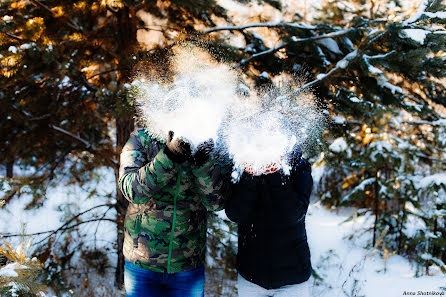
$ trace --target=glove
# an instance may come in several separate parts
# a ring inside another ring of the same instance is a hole
[[[165,154],[173,161],[177,163],[182,163],[187,160],[192,158],[191,157],[191,148],[189,142],[185,140],[182,138],[177,138],[173,139],[174,133],[173,131],[169,131],[168,135],[168,139],[166,145]]]
[[[302,151],[299,145],[295,144],[291,151],[290,153],[289,151],[288,158],[289,164],[293,167],[299,166],[302,160]]]
[[[210,158],[210,154],[212,151],[214,147],[214,142],[211,138],[206,141],[198,145],[196,153],[193,155],[192,159],[192,163],[197,166],[201,166],[206,163],[209,159]]]

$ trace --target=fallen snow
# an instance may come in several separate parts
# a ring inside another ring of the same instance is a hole
[[[330,150],[338,153],[347,150],[348,146],[344,138],[340,137],[340,138],[335,139],[331,145],[329,147]]]
[[[345,69],[347,67],[351,60],[353,60],[357,55],[357,50],[355,50],[347,55],[341,60],[337,62],[336,67],[336,68]]]
[[[20,198],[15,197],[6,205],[0,208],[0,233],[20,234],[24,225],[26,234],[58,229],[63,224],[68,217],[97,205],[114,202],[108,196],[115,197],[115,179],[113,169],[109,168],[101,168],[94,171],[96,177],[93,181],[86,183],[81,187],[76,185],[64,185],[64,179],[56,179],[60,184],[56,186],[50,186],[47,191],[46,199],[42,201],[42,206],[38,208],[23,209],[33,198],[24,193]],[[80,233],[84,236],[83,241],[88,246],[96,245],[99,248],[113,244],[116,240],[116,227],[114,223],[107,221],[100,222],[91,222],[80,226]],[[108,207],[100,207],[80,217],[82,219],[86,219],[98,216],[102,216]],[[114,219],[116,213],[113,207],[108,212],[106,218]],[[20,237],[7,238],[15,247],[20,241]],[[33,237],[33,243],[37,242],[48,234],[38,235]],[[15,166],[14,171],[17,175],[22,175],[19,168]],[[99,225],[98,233],[94,232]]]
[[[376,155],[380,155],[384,156],[385,154],[384,150],[385,151],[389,154],[392,150],[393,149],[392,144],[386,141],[375,141],[370,144],[369,148],[373,150],[373,151],[370,157],[372,161],[376,162]]]
[[[25,266],[20,264],[15,262],[16,263],[11,263],[1,268],[0,269],[0,277],[18,277],[18,275],[15,269],[23,269],[28,268]]]
[[[439,18],[443,19],[446,18],[446,11],[439,11],[434,13],[432,12],[424,12],[423,14],[429,17],[430,18]]]
[[[374,66],[370,65],[368,68],[369,72],[372,74],[382,74],[383,72],[382,70]]]
[[[15,52],[16,54],[18,50],[17,47],[13,46],[9,46],[8,48],[8,52],[9,51],[15,54]]]
[[[20,47],[22,50],[29,49],[32,47],[32,44],[26,43],[24,45],[23,43]]]
[[[403,33],[403,37],[407,37],[423,45],[426,37],[426,36],[431,32],[426,30],[420,29],[403,29],[402,32]]]
[[[425,188],[427,187],[436,184],[434,185],[440,186],[441,185],[446,186],[446,173],[438,173],[436,174],[435,174],[428,176],[425,177],[420,180],[417,186],[419,188]]]
[[[423,0],[419,6],[416,13],[411,17],[405,21],[404,20],[403,25],[407,25],[416,21],[421,17],[424,12],[425,14],[425,9],[426,9],[429,2],[429,0]]]
[[[318,40],[315,42],[323,46],[332,52],[336,54],[343,55],[343,53],[340,49],[336,41],[332,38],[326,38]]]
[[[333,122],[337,124],[345,124],[346,122],[346,121],[345,117],[341,116],[336,116],[333,118]]]
[[[401,87],[396,86],[388,82],[388,80],[383,76],[380,77],[382,78],[378,78],[377,81],[378,85],[382,87],[388,88],[392,93],[392,94],[399,93],[401,94],[404,93]]]
[[[321,74],[318,74],[316,78],[318,79],[316,80],[321,80],[325,78],[327,74],[323,73],[319,73]]]
[[[355,103],[359,103],[363,102],[363,100],[358,98],[359,97],[352,97],[348,99],[351,99],[349,100]]]
[[[260,78],[265,79],[269,79],[270,77],[268,73],[264,71],[265,72],[263,72],[257,76]]]
[[[310,248],[312,265],[323,278],[322,284],[315,286],[316,280],[312,277],[312,296],[324,297],[345,296],[345,292],[351,292],[356,282],[356,294],[351,296],[381,297],[403,297],[404,291],[434,291],[441,292],[440,286],[444,286],[444,275],[436,271],[433,276],[427,276],[415,277],[415,269],[407,259],[398,255],[390,256],[386,261],[373,249],[362,248],[371,240],[372,233],[368,232],[360,236],[359,229],[373,226],[373,219],[369,216],[359,217],[349,222],[343,223],[355,210],[350,208],[340,208],[338,213],[325,209],[318,201],[310,205],[306,219],[307,236]],[[352,241],[345,238],[351,234],[355,235]]]

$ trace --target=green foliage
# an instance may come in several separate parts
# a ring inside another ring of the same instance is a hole
[[[42,270],[42,264],[35,258],[31,258],[29,252],[31,241],[26,242],[24,237],[18,247],[14,248],[7,242],[0,246],[0,255],[8,259],[7,266],[0,267],[1,270],[9,272],[0,276],[0,290],[1,296],[9,297],[10,296],[22,296],[26,297],[39,296],[45,289],[40,280],[39,277]]]

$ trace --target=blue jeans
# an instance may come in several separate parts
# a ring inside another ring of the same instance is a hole
[[[204,297],[204,292],[205,270],[204,265],[196,269],[171,274],[154,272],[140,267],[126,260],[125,263],[124,280],[126,295],[128,297]]]

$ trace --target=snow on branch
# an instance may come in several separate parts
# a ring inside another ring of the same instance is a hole
[[[282,43],[274,47],[267,50],[263,51],[259,53],[254,54],[248,58],[247,59],[243,59],[233,67],[234,69],[239,67],[244,64],[245,64],[258,57],[261,56],[276,52],[282,48],[283,48],[289,44],[288,42],[282,42]]]
[[[412,16],[410,18],[403,22],[403,25],[408,25],[413,23],[419,20],[423,15],[433,19],[435,18],[444,19],[446,18],[446,11],[430,12],[426,12],[426,10],[429,4],[429,0],[423,0],[419,7],[418,8],[417,12]]]
[[[428,125],[436,127],[442,126],[446,126],[446,119],[438,119],[440,120],[432,121],[421,120],[413,121],[402,121],[402,123],[412,124],[417,125]]]
[[[342,36],[356,29],[357,28],[351,28],[321,35],[304,38],[297,38],[294,36],[290,38],[291,42],[283,42],[280,44],[274,47],[264,51],[255,54],[249,57],[250,58],[243,59],[232,68],[237,68],[243,65],[260,56],[266,55],[272,53],[273,53],[285,47],[290,44],[294,43],[298,43],[310,41],[314,41],[329,38],[333,38]]]
[[[371,56],[364,54],[363,57],[368,59],[369,60],[378,59],[382,59],[387,57],[394,53],[396,53],[396,50],[393,50],[389,52],[384,54],[380,54],[372,56]]]
[[[411,17],[405,21],[404,20],[403,25],[407,25],[411,23],[416,22],[422,15],[425,11],[428,5],[429,1],[430,0],[423,0],[418,8],[417,12]]]
[[[381,32],[375,36],[374,36],[367,41],[362,47],[362,43],[358,49],[346,55],[344,58],[337,62],[336,66],[327,73],[322,73],[318,75],[316,79],[305,84],[293,91],[293,92],[290,96],[296,95],[305,89],[310,88],[324,80],[340,70],[347,68],[352,61],[358,57],[363,55],[364,50],[374,42],[387,33],[385,32]]]
[[[404,92],[402,88],[398,86],[396,86],[389,82],[387,78],[381,73],[377,79],[377,82],[379,86],[389,89],[393,95],[394,94],[397,93],[402,95],[403,97],[402,98],[406,97],[415,102],[419,104],[419,105],[414,104],[406,102],[403,102],[406,106],[413,107],[419,111],[421,111],[422,106],[423,108],[423,103],[417,98]]]
[[[314,30],[318,28],[316,26],[312,26],[304,23],[291,23],[281,22],[277,22],[275,23],[254,23],[245,25],[235,26],[229,26],[217,27],[209,29],[201,33],[202,34],[206,34],[218,31],[231,30],[241,31],[248,28],[263,27],[269,27],[267,28],[276,27],[288,27],[301,29],[306,30]]]
[[[301,42],[317,40],[328,38],[333,38],[337,37],[342,36],[354,30],[360,29],[358,28],[349,28],[351,29],[346,29],[333,32],[325,34],[319,36],[315,36],[306,38],[299,38],[299,39],[294,36],[290,39],[294,42]]]
[[[293,95],[295,95],[305,89],[310,88],[333,74],[339,70],[347,68],[351,61],[355,59],[358,55],[358,50],[355,50],[344,57],[344,58],[337,62],[336,67],[332,68],[328,73],[319,74],[316,79],[305,84],[293,91]]]

